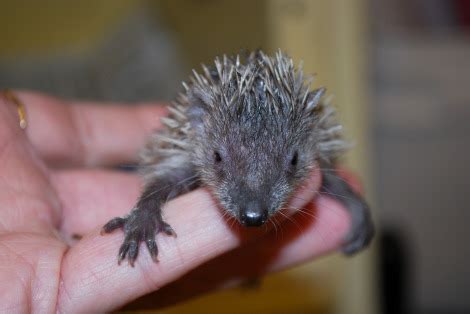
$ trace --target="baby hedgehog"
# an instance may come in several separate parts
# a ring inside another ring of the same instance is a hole
[[[273,58],[260,51],[255,51],[241,61],[241,56],[216,58],[213,67],[203,66],[203,74],[194,71],[189,84],[183,83],[185,90],[169,108],[170,116],[162,119],[166,129],[153,133],[142,153],[142,161],[145,183],[144,191],[128,216],[111,219],[103,228],[104,234],[123,227],[125,238],[118,255],[119,262],[126,258],[132,266],[137,257],[140,243],[145,242],[152,257],[156,262],[158,251],[154,236],[160,232],[175,236],[173,229],[162,218],[162,207],[169,200],[203,185],[208,187],[227,214],[239,221],[243,226],[250,227],[262,226],[285,205],[291,195],[299,187],[314,168],[319,167],[322,175],[321,193],[325,193],[343,204],[350,212],[352,219],[352,228],[344,240],[343,252],[350,255],[365,247],[370,241],[374,232],[367,203],[334,171],[334,161],[348,146],[341,138],[341,127],[335,119],[334,110],[323,98],[325,88],[310,90],[311,78],[305,78],[301,66],[295,68],[292,59],[279,51]]]

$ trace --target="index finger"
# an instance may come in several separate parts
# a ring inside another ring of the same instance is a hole
[[[125,104],[69,101],[56,98],[37,93],[21,91],[16,93],[18,98],[24,105],[26,110],[28,126],[26,130],[30,140],[40,155],[50,166],[57,167],[113,165],[135,161],[139,148],[143,146],[146,136],[154,129],[161,128],[160,117],[166,114],[166,108],[162,105],[142,104],[131,106]]]

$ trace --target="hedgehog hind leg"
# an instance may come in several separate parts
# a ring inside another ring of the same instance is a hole
[[[342,250],[345,255],[352,255],[360,251],[369,245],[373,237],[375,232],[368,205],[362,197],[354,191],[348,183],[338,176],[336,172],[328,170],[329,171],[322,171],[322,185],[320,191],[339,202],[347,209],[351,216],[351,228],[344,239]]]

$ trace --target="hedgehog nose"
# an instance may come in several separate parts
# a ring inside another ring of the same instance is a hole
[[[248,203],[245,209],[241,211],[240,217],[240,221],[244,226],[249,227],[255,227],[263,225],[266,222],[267,218],[267,211],[262,208],[258,202],[253,201]]]

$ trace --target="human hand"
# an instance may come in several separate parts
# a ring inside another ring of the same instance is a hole
[[[142,249],[133,269],[124,263],[118,267],[117,254],[123,235],[119,232],[100,237],[100,229],[110,218],[127,214],[139,195],[141,183],[138,175],[112,170],[110,166],[133,161],[150,130],[160,126],[159,117],[165,114],[163,107],[148,105],[130,107],[113,105],[101,106],[91,103],[67,102],[42,95],[28,92],[18,92],[18,97],[26,106],[28,122],[26,131],[19,128],[17,112],[13,105],[0,96],[0,312],[94,312],[111,311],[143,295],[156,291],[161,297],[155,299],[155,306],[181,301],[199,292],[225,287],[237,281],[290,267],[339,248],[350,223],[350,216],[337,202],[325,196],[316,194],[320,181],[318,173],[313,174],[299,196],[304,202],[296,205],[305,209],[286,219],[274,228],[255,230],[243,230],[226,223],[207,191],[200,189],[169,202],[164,211],[165,218],[178,233],[178,239],[158,235],[159,263],[153,262],[147,251]],[[84,235],[80,241],[72,241],[72,234]]]

